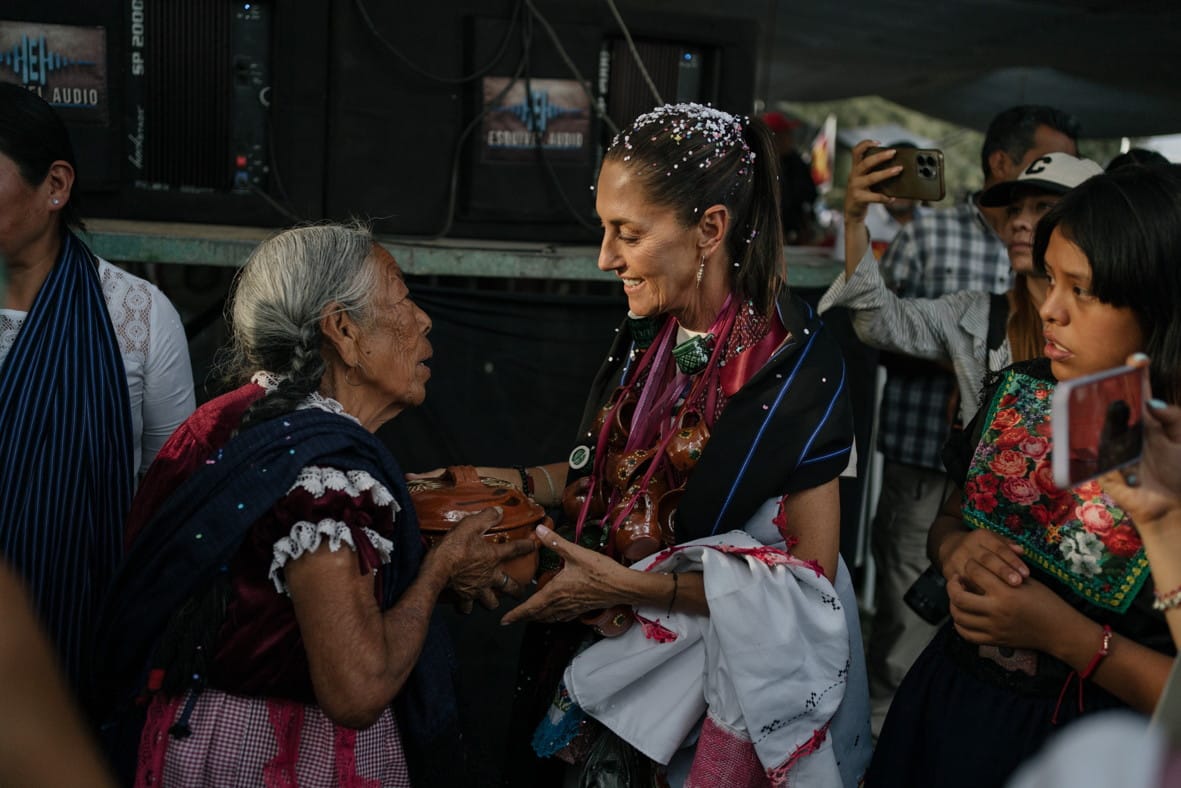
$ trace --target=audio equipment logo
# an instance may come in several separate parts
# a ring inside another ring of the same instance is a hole
[[[576,80],[552,79],[531,79],[527,94],[524,80],[501,77],[485,77],[483,81],[484,105],[486,109],[482,146],[484,161],[531,161],[539,148],[556,160],[581,160],[587,157],[590,140],[590,103],[585,91]]]
[[[106,31],[100,27],[83,27],[0,20],[0,80],[16,83],[36,92],[59,111],[65,121],[107,124],[109,99],[106,75]]]

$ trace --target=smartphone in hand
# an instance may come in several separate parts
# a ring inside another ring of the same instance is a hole
[[[1148,370],[1144,367],[1123,366],[1057,384],[1052,403],[1053,446],[1052,451],[1052,466],[1055,484],[1063,490],[1113,470],[1133,464],[1140,460],[1143,448],[1143,421]]]
[[[895,156],[877,169],[884,169],[895,166],[901,165],[903,169],[900,173],[873,186],[871,190],[891,197],[933,202],[941,200],[945,195],[944,176],[944,157],[942,151],[934,149],[899,147],[895,149]],[[866,152],[866,157],[889,148],[873,147]]]

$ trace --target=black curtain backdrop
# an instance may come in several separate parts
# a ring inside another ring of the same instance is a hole
[[[423,471],[452,464],[502,465],[547,463],[565,459],[570,451],[588,390],[628,306],[616,283],[574,283],[408,277],[413,299],[432,317],[432,377],[424,405],[400,415],[380,429],[377,436],[389,446],[406,472]],[[507,724],[513,697],[524,626],[501,627],[498,620],[514,604],[507,597],[496,611],[477,608],[465,617],[446,604],[439,608],[453,635],[458,661],[458,694],[463,732],[475,787],[488,788],[504,785],[506,753],[511,751]]]
[[[440,283],[410,278],[411,295],[433,320],[431,339],[434,350],[425,404],[385,424],[378,433],[408,473],[455,464],[491,465],[538,464],[564,460],[569,454],[590,384],[626,312],[626,301],[616,284],[571,284],[576,293],[564,292],[561,283],[537,283],[471,279]],[[517,292],[493,287],[517,286]]]

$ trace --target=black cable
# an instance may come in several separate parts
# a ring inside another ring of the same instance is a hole
[[[501,91],[486,104],[483,110],[474,117],[461,132],[457,140],[451,167],[448,203],[444,225],[435,237],[442,238],[448,234],[453,226],[458,197],[458,186],[460,163],[463,155],[464,145],[469,135],[498,102],[505,96],[518,81],[526,63],[527,53],[523,52],[520,60],[512,76]]]
[[[520,0],[514,4],[509,26],[498,49],[489,62],[472,73],[461,77],[446,77],[431,73],[418,66],[382,35],[369,15],[362,0],[354,0],[357,9],[369,31],[379,43],[413,72],[427,79],[447,85],[460,85],[483,76],[491,71],[505,54],[525,0]]]
[[[628,27],[613,0],[605,0],[623,34],[630,51],[645,82],[656,102],[657,107],[665,103],[651,77],[642,59]]]
[[[302,224],[306,223],[306,219],[298,215],[268,194],[252,182],[249,186],[250,192],[261,198],[293,224]]]
[[[278,200],[253,183],[249,183],[249,190],[261,198],[285,218],[294,224],[306,224],[308,220],[297,213],[290,206],[291,201],[287,193],[280,174],[277,152],[275,144],[274,125],[269,105],[266,118],[268,153],[267,159],[270,179],[279,198]]]
[[[541,13],[531,0],[524,0],[532,14],[542,25],[550,38],[558,53],[588,97],[595,112],[608,127],[612,135],[618,134],[618,126],[607,114],[600,98],[596,97],[590,89],[589,83],[583,76],[547,19]]]
[[[539,160],[568,213],[582,227],[596,233],[600,231],[600,227],[586,220],[569,200],[553,167],[546,155],[541,134],[535,130],[535,120],[531,84],[531,69],[529,63],[532,52],[532,25],[529,19],[522,26],[522,44],[525,66],[524,79],[525,85],[526,127],[534,136],[534,146]]]

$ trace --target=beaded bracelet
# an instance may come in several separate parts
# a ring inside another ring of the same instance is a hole
[[[534,491],[532,481],[528,474],[525,465],[514,465],[510,466],[519,473],[521,480],[521,485],[520,489],[528,496],[532,496]]]
[[[1159,611],[1168,611],[1181,606],[1181,586],[1164,593],[1154,590],[1154,598],[1153,609]]]

